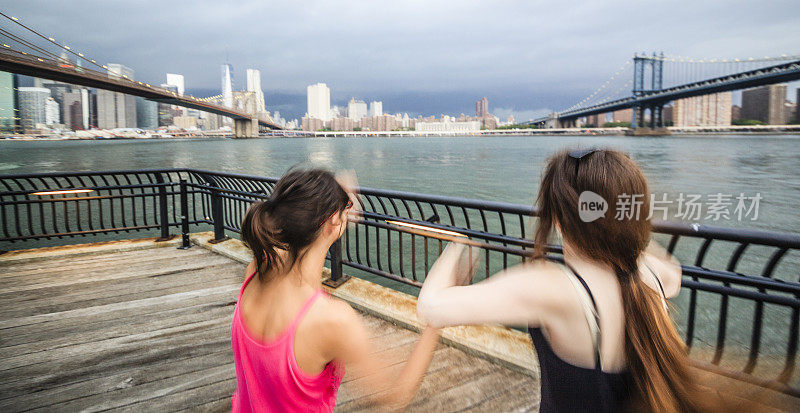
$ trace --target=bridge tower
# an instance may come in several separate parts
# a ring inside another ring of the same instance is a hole
[[[633,97],[640,97],[649,93],[661,90],[663,87],[663,65],[664,57],[663,52],[659,55],[654,54],[650,56],[638,53],[634,55],[633,86]],[[647,107],[640,105],[634,106],[631,127],[633,129],[645,126],[644,119],[645,109],[649,109],[650,113],[650,128],[660,128],[664,126],[662,114],[663,112],[663,104],[660,104]],[[649,68],[651,73],[649,86],[646,81],[646,72]]]

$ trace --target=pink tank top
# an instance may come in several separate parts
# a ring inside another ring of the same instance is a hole
[[[308,375],[300,369],[296,361],[294,350],[295,332],[301,320],[317,298],[327,293],[320,290],[314,293],[302,307],[288,328],[277,338],[269,342],[264,342],[249,334],[240,313],[239,304],[245,287],[255,273],[254,271],[246,280],[240,291],[231,327],[231,339],[236,371],[237,387],[231,399],[233,412],[330,412],[334,409],[337,392],[345,370],[335,361],[328,364],[322,372],[315,376]]]

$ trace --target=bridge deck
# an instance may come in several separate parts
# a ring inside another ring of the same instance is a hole
[[[70,255],[40,261],[0,262],[0,378],[0,411],[43,410],[76,410],[223,411],[230,409],[229,399],[236,382],[229,338],[229,324],[244,270],[243,264],[197,247],[183,251],[171,247],[80,256]],[[535,410],[538,403],[536,380],[445,345],[440,345],[418,394],[410,411],[492,411]],[[405,358],[411,350],[416,334],[374,317],[364,316],[382,358]],[[339,392],[337,411],[369,410],[367,402],[355,389],[359,379],[348,373]]]

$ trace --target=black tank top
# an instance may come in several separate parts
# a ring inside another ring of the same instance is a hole
[[[595,345],[595,368],[585,368],[573,365],[558,357],[540,328],[528,328],[529,332],[539,360],[541,376],[541,393],[540,412],[580,412],[587,411],[617,412],[625,409],[634,385],[628,372],[610,373],[602,371],[600,356],[599,345]],[[568,267],[571,273],[580,283],[586,291],[591,301],[598,330],[595,340],[599,343],[599,319],[595,300],[587,284],[573,269]]]

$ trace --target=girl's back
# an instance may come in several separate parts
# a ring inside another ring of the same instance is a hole
[[[270,305],[258,307],[256,298],[257,292],[250,292],[247,303],[243,304],[242,298],[255,272],[254,270],[245,282],[240,293],[231,328],[231,337],[237,376],[237,390],[232,397],[233,411],[331,411],[334,407],[336,395],[344,370],[335,362],[330,362],[318,373],[309,373],[299,366],[295,351],[299,325],[305,320],[310,309],[327,295],[321,290],[313,291],[300,305],[294,316],[287,318],[285,314],[278,314],[268,322],[264,322],[266,313],[277,313],[268,310]],[[264,329],[277,332],[282,326],[283,330],[276,334],[265,333]],[[299,306],[283,306],[293,309]],[[262,337],[272,337],[268,341]]]

